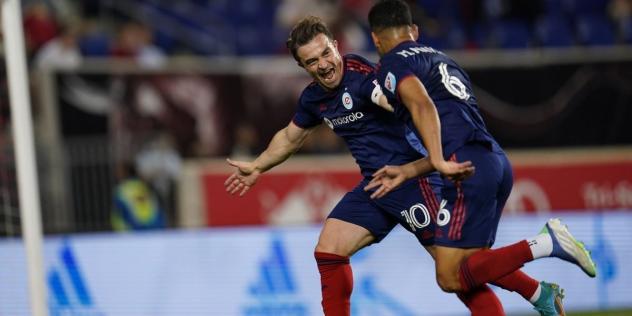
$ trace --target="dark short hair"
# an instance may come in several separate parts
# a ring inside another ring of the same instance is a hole
[[[412,16],[410,8],[407,3],[401,0],[383,0],[375,4],[371,9],[369,13],[369,24],[372,32],[378,32],[384,29],[392,27],[398,27],[412,25]]]
[[[331,40],[333,40],[333,35],[326,25],[320,18],[313,16],[307,16],[301,20],[294,26],[286,43],[287,48],[289,49],[296,61],[300,64],[300,60],[297,54],[297,50],[302,46],[308,43],[318,35],[323,34],[327,36]]]

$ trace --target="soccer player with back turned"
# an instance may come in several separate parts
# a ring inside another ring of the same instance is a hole
[[[538,299],[545,293],[559,290],[546,283],[539,283],[525,275],[514,273],[527,262],[543,257],[557,257],[575,264],[591,277],[596,275],[595,266],[588,252],[557,219],[549,220],[541,232],[533,238],[500,248],[491,250],[503,207],[509,195],[513,182],[511,166],[504,152],[486,128],[478,109],[468,75],[444,53],[417,43],[418,29],[413,23],[408,5],[400,0],[384,0],[374,5],[368,15],[373,40],[381,57],[377,77],[395,111],[395,115],[422,139],[428,151],[431,164],[440,173],[450,173],[450,161],[471,161],[476,170],[473,176],[463,181],[444,180],[442,195],[446,202],[446,211],[438,218],[435,236],[437,282],[444,291],[467,295],[488,284],[511,277],[500,286],[518,292],[535,303],[535,307],[542,315],[559,315],[564,311],[538,306]],[[378,188],[374,197],[384,196],[402,181],[415,176],[414,167],[388,166],[376,172],[374,179],[367,188]]]

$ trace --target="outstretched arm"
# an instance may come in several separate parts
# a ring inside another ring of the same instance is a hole
[[[396,188],[404,182],[418,175],[425,174],[434,171],[434,169],[426,156],[425,158],[410,162],[406,164],[398,166],[392,166],[388,165],[383,167],[372,175],[373,179],[364,187],[365,192],[372,189],[377,188],[370,196],[372,199],[381,198],[389,192]]]
[[[240,196],[243,196],[256,182],[261,174],[286,160],[302,146],[306,138],[313,129],[304,129],[291,122],[290,122],[287,127],[277,132],[270,142],[267,148],[253,162],[226,160],[229,164],[237,169],[225,182],[226,191],[232,194],[240,190]]]
[[[459,163],[451,161],[446,161],[443,156],[441,138],[441,126],[438,114],[435,106],[432,100],[429,96],[422,82],[415,76],[408,76],[400,82],[398,89],[400,98],[409,111],[416,128],[421,135],[425,146],[428,151],[431,165],[444,176],[450,177],[457,176],[464,173],[471,164],[470,162]]]
[[[435,171],[427,157],[399,166],[385,166],[373,174],[373,179],[363,188],[366,191],[377,188],[371,195],[371,199],[381,198],[391,191],[398,187],[404,182],[417,176],[421,175],[425,175],[431,172]],[[464,162],[465,167],[463,172],[449,177],[452,181],[461,181],[474,174],[475,169],[470,162]]]

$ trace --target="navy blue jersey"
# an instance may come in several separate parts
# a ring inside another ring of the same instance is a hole
[[[395,115],[401,120],[419,137],[420,136],[412,121],[410,114],[399,98],[398,85],[404,79],[409,76],[417,76],[424,85],[430,97],[436,106],[441,122],[441,133],[444,158],[449,159],[450,155],[467,143],[473,141],[495,143],[494,139],[488,132],[480,114],[476,99],[473,94],[471,84],[468,75],[453,60],[443,53],[432,48],[423,46],[413,41],[408,41],[401,43],[381,58],[377,73],[378,82],[384,87],[383,92],[395,110]]]
[[[355,55],[344,55],[343,60],[344,73],[340,84],[336,90],[327,90],[315,82],[311,83],[303,92],[299,100],[298,108],[293,120],[296,125],[306,129],[319,125],[323,121],[339,136],[343,138],[361,170],[362,175],[367,177],[385,165],[400,165],[424,157],[408,144],[405,135],[405,126],[392,114],[376,105],[372,100],[372,94],[375,99],[380,88],[375,76],[375,70],[374,65],[362,57]]]

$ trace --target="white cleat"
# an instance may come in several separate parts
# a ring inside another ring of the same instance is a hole
[[[589,251],[585,247],[583,243],[578,241],[572,236],[567,227],[561,223],[560,219],[556,218],[549,220],[540,233],[549,234],[551,237],[553,244],[553,249],[550,256],[559,258],[577,265],[589,276],[594,278],[596,275],[596,266]]]

